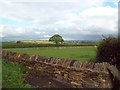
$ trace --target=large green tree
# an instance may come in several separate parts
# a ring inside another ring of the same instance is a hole
[[[64,42],[63,38],[61,38],[63,37],[57,34],[56,34],[49,38],[49,41],[52,41],[57,45]]]

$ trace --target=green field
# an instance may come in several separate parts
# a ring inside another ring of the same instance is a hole
[[[73,47],[46,47],[32,48],[18,48],[6,49],[9,50],[22,53],[26,53],[32,55],[37,55],[51,57],[61,58],[75,60],[79,60],[84,61],[88,60],[87,61],[91,60],[95,60],[96,52],[97,49],[95,47],[91,46],[80,46],[82,47],[78,46],[79,47],[75,46]]]
[[[44,44],[54,44],[54,43],[47,40],[22,40],[23,43],[31,43]]]

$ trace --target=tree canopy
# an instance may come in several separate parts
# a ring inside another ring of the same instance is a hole
[[[64,42],[63,38],[61,38],[63,37],[57,34],[56,34],[49,38],[49,41],[52,41],[57,45]]]

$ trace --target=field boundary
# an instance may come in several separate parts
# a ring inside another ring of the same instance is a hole
[[[112,78],[111,80],[110,74],[108,70],[108,67],[113,67],[114,69],[114,66],[107,63],[106,62],[102,63],[86,62],[82,62],[78,60],[63,60],[59,58],[55,58],[51,57],[50,58],[37,56],[38,55],[30,56],[27,54],[18,53],[14,52],[8,51],[3,50],[2,52],[2,56],[4,59],[8,59],[10,61],[18,64],[22,64],[26,66],[28,68],[32,70],[37,72],[38,73],[44,73],[45,76],[46,74],[52,76],[53,79],[63,83],[66,84],[68,84],[75,88],[111,88],[113,87],[112,82]]]

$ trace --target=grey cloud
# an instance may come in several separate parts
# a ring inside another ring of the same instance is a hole
[[[32,1],[25,0],[24,2],[23,0],[19,1],[13,0],[12,2],[8,2],[8,0],[4,0],[0,5],[1,11],[0,10],[1,17],[13,19],[19,22],[24,23],[22,22],[30,24],[24,29],[26,29],[26,33],[21,33],[13,32],[17,29],[15,28],[14,28],[6,26],[4,29],[5,30],[3,33],[6,37],[3,38],[7,38],[26,39],[32,39],[30,38],[37,39],[48,39],[48,36],[52,36],[53,34],[58,33],[64,37],[65,38],[67,38],[72,39],[70,38],[77,39],[96,39],[100,38],[101,34],[115,34],[117,33],[116,16],[116,9],[110,8],[112,7],[107,7],[107,10],[111,11],[112,10],[114,12],[108,12],[110,13],[106,15],[106,14],[107,13],[103,12],[106,7],[101,6],[103,5],[101,4],[107,0],[81,0],[83,1],[77,0],[70,0],[68,3],[68,0],[66,2],[62,0],[63,1],[58,0],[58,2],[54,0],[51,0],[54,2],[48,2],[50,1],[46,0],[43,2],[43,0],[40,2],[36,0]],[[102,14],[104,15],[97,15],[97,8],[98,10],[100,9]],[[57,23],[61,21],[64,21],[61,23]],[[10,33],[6,32],[9,30]],[[100,7],[99,9],[96,7]],[[38,32],[38,34],[36,33],[34,32]],[[92,15],[92,16],[89,15],[93,14]],[[34,28],[32,27],[33,25],[34,27]],[[46,33],[41,33],[44,32]]]

